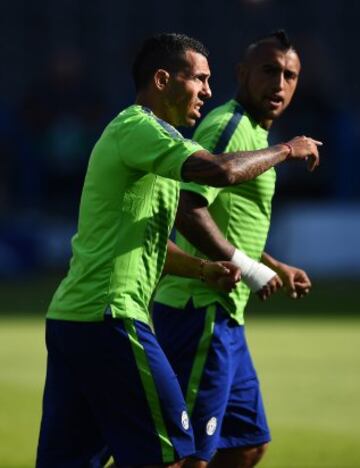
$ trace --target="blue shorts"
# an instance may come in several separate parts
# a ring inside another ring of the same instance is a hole
[[[155,332],[159,342],[166,354],[177,376],[184,393],[194,432],[196,451],[194,457],[204,460],[210,460],[217,450],[231,448],[255,446],[270,441],[270,434],[265,415],[258,379],[250,356],[245,337],[244,327],[239,325],[218,305],[196,309],[190,301],[185,309],[176,309],[158,303],[154,304],[153,317]]]
[[[63,468],[102,467],[111,454],[119,467],[169,463],[195,453],[193,435],[181,389],[174,373],[150,328],[144,323],[129,319],[114,319],[109,316],[102,322],[84,323],[55,320],[47,320],[46,340],[48,351],[47,372],[43,403],[43,412],[37,457],[37,468]]]

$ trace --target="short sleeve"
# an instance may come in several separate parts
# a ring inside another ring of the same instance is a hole
[[[201,122],[194,135],[194,138],[207,150],[213,153],[223,128],[229,118],[227,114],[210,118],[211,114]],[[222,189],[217,187],[213,187],[192,182],[187,183],[182,181],[181,186],[181,190],[191,191],[203,197],[207,201],[208,206],[212,204]]]
[[[116,136],[119,152],[125,165],[131,168],[142,171],[156,174],[164,177],[176,180],[181,180],[181,169],[183,164],[187,158],[197,151],[204,150],[201,145],[191,140],[184,138],[176,129],[166,122],[158,118],[151,113],[145,113],[124,123]]]
[[[183,190],[190,191],[202,196],[206,201],[207,205],[211,205],[214,201],[219,193],[221,192],[222,188],[208,186],[206,185],[201,185],[194,182],[190,182],[188,183],[182,182],[181,185],[181,190]]]
[[[237,105],[229,107],[227,111],[220,111],[216,110],[212,112],[201,122],[194,135],[194,139],[202,145],[207,150],[214,154],[243,150],[249,149],[247,143],[247,138],[246,133],[240,123],[243,112],[237,111]],[[200,195],[206,200],[208,205],[211,205],[223,188],[217,188],[191,182],[181,184],[181,189],[194,192]]]

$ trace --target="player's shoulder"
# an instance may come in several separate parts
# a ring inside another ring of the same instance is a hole
[[[182,134],[177,129],[167,122],[161,119],[154,114],[151,109],[140,105],[134,104],[121,111],[108,125],[108,131],[118,133],[118,132],[125,133],[136,131],[137,135],[146,134],[158,135],[162,134],[164,136],[177,140],[183,140],[184,138]]]
[[[200,133],[206,130],[218,128],[219,129],[225,128],[229,124],[238,126],[239,124],[243,125],[243,120],[248,121],[248,115],[244,109],[235,99],[231,99],[223,104],[216,107],[207,114],[198,127],[196,133]]]
[[[109,129],[117,129],[129,125],[139,125],[139,126],[148,124],[153,122],[150,109],[145,108],[142,106],[134,104],[124,109],[112,119],[108,125]]]
[[[205,124],[209,124],[211,122],[216,122],[220,120],[225,120],[233,115],[234,111],[237,108],[236,101],[232,99],[216,107],[209,112],[204,118],[200,124],[199,127]]]
[[[243,144],[251,138],[253,127],[249,116],[246,111],[240,103],[234,99],[232,99],[212,110],[200,125],[195,133],[194,138],[201,143],[211,151],[217,153],[223,153],[225,150],[230,151],[229,145],[234,146],[231,150],[237,150],[242,149]]]
[[[145,121],[146,117],[138,108],[140,106],[132,105],[122,110],[115,116],[109,122],[105,128],[102,136],[105,137],[113,136],[114,137],[127,133],[131,132],[135,127],[141,127]],[[138,130],[138,128],[135,129]]]

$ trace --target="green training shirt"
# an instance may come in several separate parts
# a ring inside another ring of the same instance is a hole
[[[206,199],[210,213],[226,239],[240,250],[255,260],[259,260],[264,250],[270,222],[271,210],[271,203],[275,187],[276,174],[274,168],[267,171],[253,180],[234,186],[219,189],[194,183],[182,183],[181,188],[201,195]],[[255,122],[250,117],[234,99],[211,111],[197,129],[194,139],[207,149],[216,154],[224,152],[255,150],[266,148],[268,144],[267,140],[268,132]],[[160,283],[155,299],[158,302],[177,308],[184,308],[189,299],[193,300],[195,307],[203,307],[218,301],[232,317],[240,324],[244,324],[244,311],[250,292],[249,288],[241,281],[230,295],[216,291],[200,281],[167,275]],[[184,250],[193,255],[204,256],[180,234],[176,232],[176,243]]]
[[[58,288],[49,307],[47,318],[77,321],[102,321],[105,312],[109,307],[113,316],[121,318],[127,317],[149,322],[148,304],[161,275],[166,255],[167,240],[174,221],[177,206],[182,163],[193,153],[203,149],[199,144],[185,138],[172,126],[156,117],[150,110],[134,104],[121,112],[106,128],[92,151],[85,180],[80,205],[78,230],[72,241],[73,254],[68,274]]]

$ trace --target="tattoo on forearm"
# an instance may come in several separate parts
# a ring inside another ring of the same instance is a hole
[[[184,180],[197,182],[219,187],[224,186],[231,185],[253,179],[275,165],[285,160],[287,151],[281,144],[264,150],[227,153],[216,155],[203,151],[198,152],[187,159],[183,166],[182,173]]]

